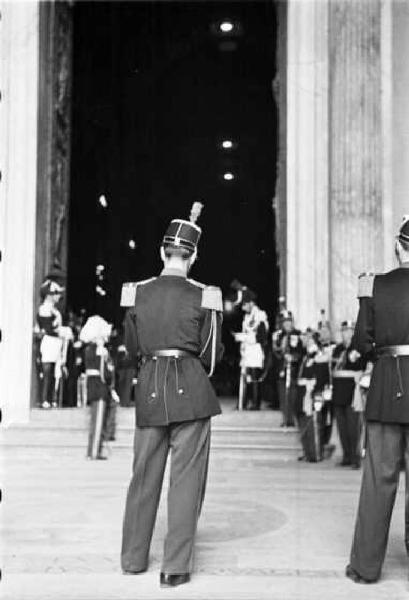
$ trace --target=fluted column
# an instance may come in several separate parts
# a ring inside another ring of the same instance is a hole
[[[328,249],[328,3],[324,1],[302,2],[298,0],[289,0],[288,7],[287,52],[288,56],[287,77],[287,195],[286,210],[287,232],[286,239],[287,253],[286,260],[287,266],[286,291],[288,308],[294,311],[297,324],[302,327],[316,325],[320,308],[328,309],[329,302]]]
[[[0,248],[2,255],[0,266],[0,326],[2,333],[0,344],[0,404],[3,414],[3,423],[28,420],[30,403],[31,363],[32,354],[33,294],[35,247],[37,143],[38,93],[38,2],[6,2],[0,4],[1,17],[0,26],[1,86],[0,121],[0,167],[2,175],[0,183]]]
[[[381,0],[334,0],[329,3],[330,17],[330,139],[329,143],[330,157],[330,267],[331,317],[336,322],[356,316],[357,304],[356,300],[357,278],[360,272],[383,270],[384,260],[382,140],[381,55]]]

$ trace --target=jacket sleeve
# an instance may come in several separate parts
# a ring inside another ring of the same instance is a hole
[[[201,349],[202,347],[201,361],[206,367],[210,367],[212,359],[212,311],[206,309],[201,330]],[[222,336],[222,328],[223,314],[220,312],[216,312],[216,348],[215,359],[217,364],[222,359],[224,351],[224,347],[221,340]]]
[[[372,297],[363,297],[359,299],[360,305],[352,343],[352,347],[354,348],[364,356],[371,355],[374,351],[374,302]]]
[[[139,349],[137,333],[136,320],[136,316],[133,309],[128,309],[126,312],[123,325],[124,331],[124,343],[128,353],[133,360],[136,360],[138,357]]]
[[[258,327],[257,329],[256,336],[256,341],[263,346],[266,346],[268,342],[268,334],[266,326],[264,322],[261,322]]]

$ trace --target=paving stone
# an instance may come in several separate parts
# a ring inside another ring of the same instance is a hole
[[[21,444],[2,447],[2,480],[5,490],[1,515],[1,527],[3,576],[1,598],[5,600],[154,600],[165,597],[198,600],[314,600],[328,598],[332,600],[398,600],[409,597],[408,566],[403,543],[404,489],[399,489],[382,581],[374,586],[358,586],[343,577],[351,542],[361,473],[335,467],[335,460],[314,464],[253,460],[251,452],[243,455],[243,460],[232,460],[221,451],[212,454],[207,496],[198,532],[194,576],[191,583],[176,590],[160,590],[158,580],[166,522],[165,484],[152,545],[150,572],[137,577],[126,577],[121,574],[119,563],[121,524],[132,459],[131,449],[113,453],[108,461],[85,461],[83,448],[73,447],[32,447]]]

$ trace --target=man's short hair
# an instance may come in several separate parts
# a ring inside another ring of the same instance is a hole
[[[179,257],[183,259],[181,260],[187,260],[192,256],[193,252],[185,248],[179,246],[175,246],[171,244],[166,244],[162,247],[164,248],[165,257],[168,258],[175,257]]]

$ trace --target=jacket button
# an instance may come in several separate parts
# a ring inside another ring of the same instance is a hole
[[[178,391],[178,392],[181,396],[184,392],[184,391],[181,387]]]
[[[156,392],[152,392],[151,395],[152,398],[156,398],[157,395]]]

